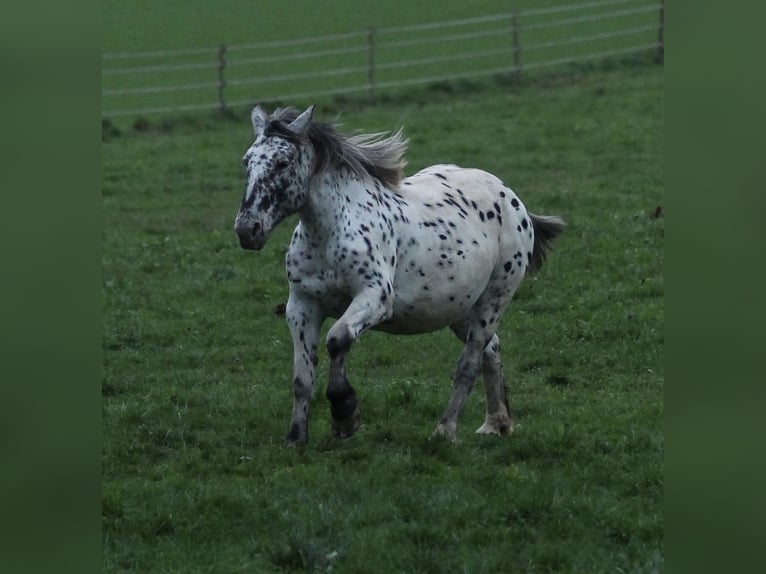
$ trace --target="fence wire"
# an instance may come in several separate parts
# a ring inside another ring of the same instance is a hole
[[[366,92],[372,96],[381,90],[506,73],[518,73],[536,69],[621,56],[655,50],[661,63],[664,52],[664,2],[641,0],[603,0],[452,20],[379,28],[305,38],[190,49],[108,53],[102,55],[103,117],[235,108],[270,101],[292,101],[336,95]]]

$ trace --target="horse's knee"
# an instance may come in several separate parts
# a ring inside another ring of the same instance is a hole
[[[310,401],[313,395],[313,381],[304,381],[300,376],[295,376],[293,383],[293,395],[296,400]]]
[[[333,359],[340,355],[345,354],[350,350],[353,341],[353,337],[348,326],[338,321],[330,330],[328,333],[326,345],[329,355]]]

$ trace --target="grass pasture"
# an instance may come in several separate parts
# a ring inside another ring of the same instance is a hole
[[[242,252],[231,227],[244,188],[239,159],[252,140],[248,117],[200,117],[151,123],[142,131],[109,132],[103,145],[103,571],[108,572],[652,572],[663,571],[663,267],[664,221],[656,209],[663,204],[663,69],[648,64],[624,67],[573,69],[522,84],[492,80],[433,86],[371,105],[352,100],[317,108],[318,118],[333,118],[338,111],[349,130],[386,131],[402,125],[410,139],[408,174],[433,163],[452,162],[486,169],[502,177],[534,213],[561,214],[570,224],[541,273],[525,281],[501,324],[504,361],[517,428],[510,439],[473,435],[483,419],[482,387],[478,383],[463,413],[458,444],[427,440],[450,397],[450,377],[461,346],[447,331],[408,338],[367,332],[352,350],[347,371],[361,402],[363,426],[354,438],[341,442],[330,437],[329,410],[323,392],[327,374],[327,355],[322,355],[308,447],[283,449],[291,407],[291,346],[284,318],[275,311],[288,294],[282,261],[294,220],[282,223],[261,253]]]

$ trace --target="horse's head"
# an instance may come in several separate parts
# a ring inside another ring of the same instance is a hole
[[[239,238],[242,248],[258,250],[263,247],[272,229],[286,217],[299,210],[305,203],[312,171],[313,157],[312,146],[308,144],[308,132],[311,122],[314,105],[299,115],[288,110],[281,114],[279,119],[271,118],[257,105],[252,111],[251,118],[256,139],[245,154],[242,161],[246,171],[246,186],[243,199],[235,223],[235,230]]]

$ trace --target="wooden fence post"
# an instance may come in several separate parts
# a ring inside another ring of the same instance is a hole
[[[518,21],[518,13],[514,11],[511,15],[512,41],[513,41],[513,70],[515,74],[521,74],[521,48]]]
[[[664,64],[664,0],[661,0],[660,3],[659,15],[658,36],[658,44],[656,60],[657,64]]]
[[[226,112],[226,104],[224,96],[224,89],[226,84],[224,74],[224,70],[226,66],[225,54],[226,54],[226,44],[221,44],[218,51],[218,96],[219,112]]]
[[[367,80],[368,94],[370,100],[374,99],[375,89],[375,56],[374,52],[375,46],[375,28],[373,27],[368,28],[367,41],[368,69],[368,76]]]

